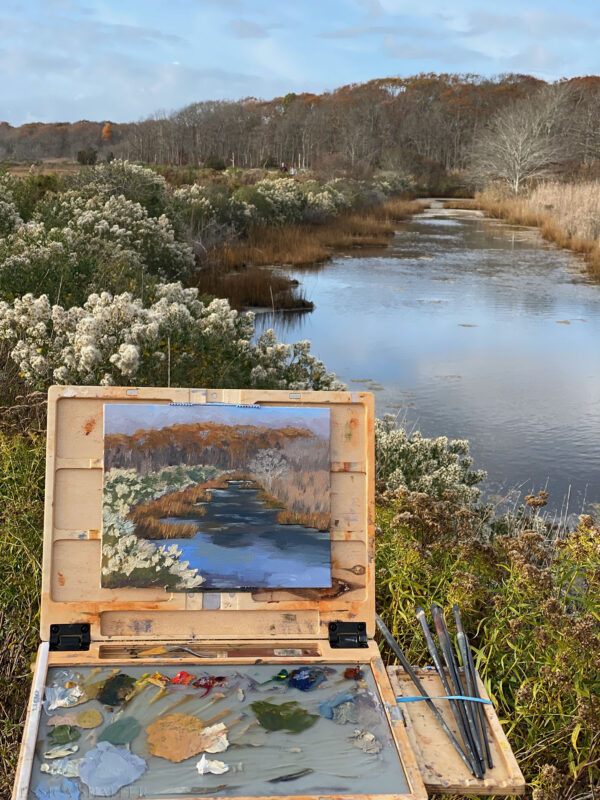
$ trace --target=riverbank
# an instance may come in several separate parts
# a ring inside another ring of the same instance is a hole
[[[398,197],[360,211],[348,210],[323,222],[288,224],[278,227],[262,225],[253,227],[245,239],[217,247],[206,256],[203,267],[197,274],[196,284],[202,294],[226,297],[234,308],[261,307],[280,309],[312,309],[313,305],[298,288],[297,282],[269,268],[275,266],[310,266],[330,260],[336,254],[366,247],[385,247],[394,235],[396,223],[421,212],[427,207],[427,203]]]
[[[503,220],[510,224],[537,227],[544,239],[583,256],[591,275],[600,279],[600,184],[596,182],[576,184],[566,184],[555,182],[547,182],[539,185],[526,196],[519,198],[507,197],[491,189],[477,193],[473,201],[446,201],[443,208],[454,209],[464,208],[481,210],[489,217]]]

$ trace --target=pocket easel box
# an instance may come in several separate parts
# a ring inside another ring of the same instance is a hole
[[[480,781],[470,776],[424,703],[396,704],[396,696],[416,693],[400,668],[385,669],[375,642],[374,395],[363,392],[335,392],[58,386],[48,391],[48,425],[40,643],[12,800],[34,800],[46,743],[42,731],[47,715],[42,706],[48,675],[57,670],[177,672],[218,675],[229,668],[271,670],[314,664],[330,673],[331,691],[317,690],[323,697],[346,686],[333,674],[348,665],[359,665],[373,690],[391,745],[385,761],[355,748],[357,766],[363,757],[369,766],[353,779],[334,754],[328,764],[328,731],[343,739],[342,752],[357,724],[327,726],[319,721],[301,749],[293,733],[269,732],[264,746],[245,750],[237,746],[210,758],[247,762],[246,773],[189,777],[188,761],[194,765],[200,756],[169,766],[169,786],[161,786],[156,765],[139,781],[112,794],[114,798],[211,798],[222,800],[229,797],[367,798],[375,800],[423,800],[430,793],[521,794],[524,781],[491,705],[485,708],[496,766]],[[329,408],[330,414],[331,587],[324,589],[274,589],[174,592],[159,588],[101,588],[101,572],[104,406],[108,404],[238,404]],[[316,771],[302,762],[317,737],[320,769],[332,777],[317,784]],[[256,763],[264,763],[265,782],[247,777]],[[142,732],[133,750],[148,758]],[[434,675],[427,674],[432,695],[441,693]],[[302,701],[311,693],[296,692],[283,699]],[[79,786],[81,800],[94,796],[82,782]],[[391,771],[400,776],[395,787],[385,777]],[[365,777],[372,768],[374,778],[365,791]],[[201,660],[178,645],[203,654]]]

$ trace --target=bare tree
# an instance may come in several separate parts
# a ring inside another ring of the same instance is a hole
[[[490,120],[486,128],[474,139],[471,166],[472,175],[484,183],[493,180],[502,181],[517,195],[527,180],[555,176],[568,155],[567,114],[569,89],[564,86],[543,87],[531,98],[518,100],[499,110]]]

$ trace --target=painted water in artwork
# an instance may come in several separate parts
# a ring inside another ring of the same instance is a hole
[[[331,586],[329,439],[330,435],[330,411],[322,408],[198,405],[105,404],[104,411],[104,453],[102,586],[107,587],[160,587],[185,590],[274,588],[315,588]]]

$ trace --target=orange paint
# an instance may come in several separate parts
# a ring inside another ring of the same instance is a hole
[[[96,420],[93,416],[84,424],[83,429],[84,433],[86,436],[90,435],[96,426]]]

